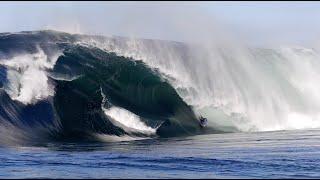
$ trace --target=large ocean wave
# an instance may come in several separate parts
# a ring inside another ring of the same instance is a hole
[[[320,127],[320,87],[317,83],[320,79],[319,55],[315,50],[299,47],[281,48],[277,49],[239,48],[218,46],[206,46],[168,41],[68,34],[54,31],[33,31],[31,32],[9,33],[0,33],[0,143],[3,144],[47,141],[48,139],[57,140],[77,139],[100,140],[135,139],[239,131],[259,131],[316,128]],[[205,116],[209,123],[207,127],[201,128],[198,121],[200,115]]]

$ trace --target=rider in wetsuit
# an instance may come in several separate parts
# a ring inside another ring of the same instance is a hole
[[[207,126],[208,122],[207,119],[201,116],[200,115],[199,121],[200,119],[200,126],[203,127]]]

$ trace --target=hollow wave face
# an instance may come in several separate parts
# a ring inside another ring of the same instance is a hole
[[[110,133],[118,135],[123,135],[128,134],[136,136],[143,136],[152,134],[156,134],[162,136],[171,136],[181,134],[196,134],[201,132],[197,118],[190,106],[185,103],[172,86],[155,71],[147,66],[142,62],[120,56],[113,53],[109,53],[97,48],[90,48],[77,45],[71,47],[64,52],[64,55],[59,58],[52,72],[55,74],[67,74],[67,76],[76,76],[80,77],[71,81],[57,81],[55,100],[56,108],[62,120],[65,124],[67,131],[81,131],[86,124],[92,125],[92,130],[101,133]],[[164,122],[170,125],[165,128],[161,127]],[[75,105],[69,108],[67,107],[70,103]],[[81,115],[80,121],[76,121]],[[185,116],[182,118],[176,118],[180,116]],[[80,127],[75,127],[76,123]]]
[[[96,36],[76,35],[52,31],[38,31],[13,34],[8,33],[0,35],[0,90],[1,94],[0,117],[0,134],[4,134],[0,140],[1,144],[32,142],[40,142],[47,139],[56,140],[81,139],[97,141],[115,141],[212,133],[243,131],[261,131],[318,128],[320,124],[320,88],[317,84],[320,78],[319,54],[316,50],[299,47],[290,47],[275,49],[242,48],[233,46],[225,46],[189,44],[167,41]],[[208,119],[208,127],[200,128],[198,118],[201,114]],[[7,133],[7,129],[14,129],[14,133]]]

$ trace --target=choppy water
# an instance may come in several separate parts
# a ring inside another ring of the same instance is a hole
[[[305,130],[303,131],[286,131],[251,133],[239,133],[204,135],[190,137],[163,139],[151,139],[135,141],[104,143],[49,143],[40,146],[26,147],[0,147],[0,178],[173,178],[177,177],[182,178],[320,178],[320,148],[319,144],[320,136],[320,130]]]

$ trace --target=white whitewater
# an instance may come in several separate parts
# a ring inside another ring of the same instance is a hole
[[[156,128],[153,128],[148,126],[141,120],[139,116],[123,108],[114,106],[107,108],[104,107],[104,105],[107,101],[107,99],[101,88],[100,89],[101,95],[103,98],[101,105],[101,107],[104,112],[109,118],[112,124],[121,128],[125,131],[129,133],[136,132],[141,133],[147,135],[154,135],[156,132]],[[124,138],[123,139],[127,140],[132,139],[130,138],[136,139],[136,137],[126,136],[120,136]],[[106,139],[110,140],[109,138],[113,139],[112,136],[105,136],[99,135],[99,137],[104,137],[104,139]]]
[[[156,133],[156,129],[154,129],[148,126],[142,121],[141,121],[140,117],[133,113],[125,109],[119,107],[115,107],[115,106],[108,109],[103,108],[104,111],[107,116],[111,117],[111,122],[115,125],[122,128],[127,132],[137,132],[142,133],[147,135],[151,135]]]
[[[18,55],[10,59],[0,60],[0,64],[6,66],[8,69],[7,73],[8,82],[4,88],[13,100],[19,101],[25,104],[33,104],[40,100],[50,96],[54,95],[54,87],[49,82],[46,71],[48,69],[52,69],[56,61],[61,54],[62,53],[57,53],[52,57],[47,56],[42,49],[38,48],[38,52],[33,54],[24,54]]]

